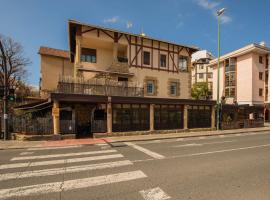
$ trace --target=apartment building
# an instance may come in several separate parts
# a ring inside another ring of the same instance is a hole
[[[146,132],[167,130],[171,129],[180,130],[195,128],[214,128],[215,124],[214,109],[215,101],[209,101],[191,100],[191,55],[198,50],[196,47],[178,44],[149,37],[144,35],[128,33],[117,30],[87,24],[76,21],[70,19],[68,26],[69,50],[65,51],[41,46],[39,52],[41,59],[41,70],[40,93],[44,98],[48,98],[52,104],[53,130],[54,134],[67,133],[75,133],[77,137],[91,134],[95,137],[107,135],[119,135],[130,134],[134,131]]]
[[[213,84],[213,68],[212,68],[208,66],[209,62],[210,61],[214,59],[214,57],[211,53],[206,50],[201,50],[192,54],[192,61],[191,59],[192,65],[191,71],[192,77],[192,85],[195,83],[202,82],[206,82],[208,85],[209,90],[212,92]]]
[[[240,105],[248,104],[249,105],[265,105],[266,109],[265,114],[266,112],[265,119],[268,120],[269,90],[269,62],[270,48],[267,47],[264,42],[257,44],[251,44],[244,47],[221,56],[220,61],[220,68],[219,97],[220,99],[225,98],[226,103],[232,104],[236,103]],[[207,66],[213,68],[213,99],[217,99],[217,59],[213,59]]]

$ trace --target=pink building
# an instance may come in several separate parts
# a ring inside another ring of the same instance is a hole
[[[219,98],[225,97],[226,103],[233,103],[255,105],[265,105],[266,111],[265,119],[268,120],[268,113],[269,95],[268,93],[269,89],[269,81],[268,74],[269,64],[270,48],[266,47],[265,43],[261,42],[260,44],[251,44],[239,49],[221,56],[220,61],[220,71],[219,94]],[[213,68],[213,99],[216,100],[217,98],[217,59],[211,60],[208,66]]]

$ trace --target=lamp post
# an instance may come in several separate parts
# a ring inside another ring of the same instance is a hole
[[[218,23],[218,56],[217,73],[217,107],[216,111],[217,119],[217,123],[216,127],[218,131],[220,129],[219,125],[220,127],[220,106],[219,89],[220,73],[220,19],[222,15],[225,11],[225,8],[223,8],[217,11]]]

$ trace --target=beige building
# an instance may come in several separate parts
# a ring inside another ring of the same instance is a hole
[[[206,82],[208,85],[208,87],[212,94],[213,82],[213,68],[212,68],[208,66],[209,62],[210,61],[214,59],[214,57],[211,53],[206,50],[201,50],[192,54],[192,66],[191,70],[192,80],[192,85],[195,83],[202,82]]]
[[[41,47],[39,51],[41,58],[41,70],[40,93],[43,97],[48,97],[53,104],[52,112],[53,118],[53,129],[55,134],[64,133],[76,133],[77,137],[91,134],[95,136],[108,135],[133,131],[148,131],[170,129],[182,130],[190,128],[214,128],[214,101],[199,101],[191,100],[191,55],[198,50],[196,47],[178,44],[153,38],[143,35],[128,33],[70,20],[68,24],[69,36],[69,52],[45,47]]]
[[[219,98],[225,97],[226,103],[233,103],[255,105],[269,105],[269,77],[269,62],[270,48],[266,47],[265,43],[260,44],[251,44],[239,49],[224,55],[220,59],[221,63],[220,67]],[[213,99],[216,100],[217,98],[217,59],[210,61],[208,67],[213,67]],[[268,110],[266,110],[266,114],[265,119],[268,120]]]

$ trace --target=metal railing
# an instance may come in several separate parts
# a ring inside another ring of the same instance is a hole
[[[137,84],[133,82],[119,82],[114,80],[108,79],[95,79],[85,80],[81,78],[77,78],[76,81],[74,78],[70,77],[61,77],[59,80],[57,89],[57,93],[74,94],[98,95],[113,96],[133,96],[140,97],[144,96],[144,89]]]

